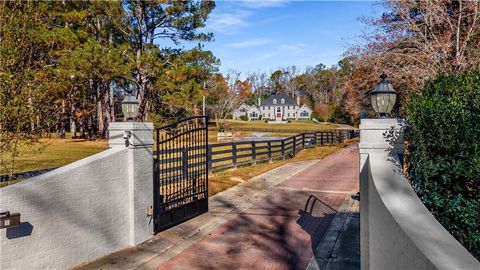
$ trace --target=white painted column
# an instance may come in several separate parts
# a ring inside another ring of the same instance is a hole
[[[153,123],[145,122],[111,122],[109,126],[109,146],[112,148],[129,148],[128,161],[124,166],[128,166],[128,178],[129,192],[128,196],[129,206],[128,216],[129,224],[129,242],[132,246],[138,244],[150,238],[153,221],[149,227],[147,226],[149,219],[147,212],[148,207],[152,205],[153,201],[153,146],[154,142],[153,133],[154,130]]]
[[[398,154],[403,154],[404,148],[403,129],[404,123],[404,119],[361,119],[360,128],[360,141],[359,145],[360,161],[360,240],[361,262],[361,269],[370,269],[369,260],[370,260],[369,251],[369,233],[368,190],[368,180],[369,168],[364,167],[369,154],[374,153],[385,153],[389,155]],[[389,134],[393,134],[393,138],[389,138]]]

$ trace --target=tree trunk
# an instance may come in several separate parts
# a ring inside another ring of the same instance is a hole
[[[74,102],[70,102],[70,111],[69,116],[70,130],[71,138],[74,139],[76,138],[76,126],[75,111],[75,107],[73,103]]]
[[[109,92],[109,96],[110,112],[111,119],[110,120],[111,122],[115,122],[115,108],[114,97],[113,86],[114,85],[110,84]]]
[[[103,104],[103,100],[99,92],[100,90],[97,89],[97,95],[96,106],[97,116],[96,114],[97,122],[97,127],[98,133],[102,138],[104,134],[104,127]]]
[[[85,138],[85,126],[84,122],[85,120],[83,116],[79,121],[79,128],[80,138]]]

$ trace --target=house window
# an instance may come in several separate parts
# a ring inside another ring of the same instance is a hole
[[[281,99],[281,104],[284,104],[285,102],[285,100],[283,99]]]
[[[287,109],[290,109],[290,106],[287,106]]]
[[[277,100],[275,98],[273,101],[273,104],[277,104]]]
[[[279,107],[277,107],[277,112],[280,113],[281,112],[281,108]]]
[[[300,117],[308,117],[309,116],[308,112],[304,111],[300,113]]]
[[[258,116],[259,115],[255,112],[253,112],[250,114],[250,118],[257,118]]]
[[[287,117],[290,117],[290,113],[287,113]]]

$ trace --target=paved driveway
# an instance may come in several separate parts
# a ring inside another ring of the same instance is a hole
[[[337,210],[354,194],[359,191],[359,154],[355,145],[342,149],[322,160],[290,163],[263,174],[214,196],[209,199],[210,208],[209,212],[156,235],[149,240],[135,247],[131,247],[80,266],[79,269],[240,269],[305,269],[315,259],[314,254],[320,254],[318,247],[334,248],[335,240],[331,246],[324,236],[335,239],[338,232],[331,232],[330,228],[343,226],[331,226],[338,218]]]
[[[211,234],[159,267],[158,269],[296,269],[305,269],[308,264],[337,210],[348,195],[358,192],[359,185],[358,176],[359,168],[358,153],[355,148],[345,148],[323,160],[317,162],[276,186],[267,196],[233,219],[214,230]]]

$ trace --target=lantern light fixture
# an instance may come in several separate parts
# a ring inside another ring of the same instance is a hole
[[[136,97],[130,93],[123,99],[123,100],[121,104],[122,108],[122,111],[126,120],[129,121],[134,121],[137,115],[138,111],[139,103]]]
[[[379,83],[372,89],[370,93],[371,103],[375,111],[379,114],[380,118],[385,118],[386,115],[391,113],[396,101],[397,93],[393,88],[385,73],[382,73],[380,77],[381,79]]]

